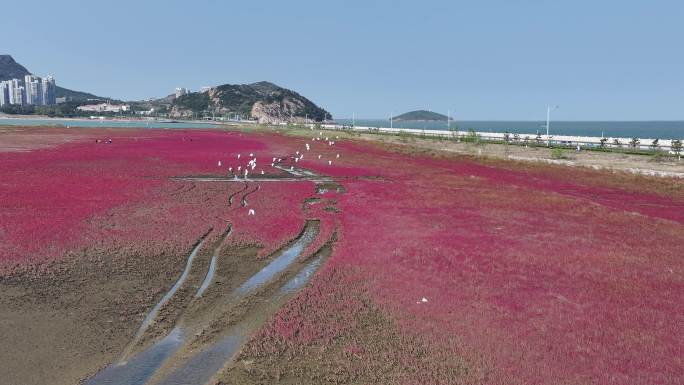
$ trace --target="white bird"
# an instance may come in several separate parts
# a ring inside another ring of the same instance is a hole
[[[251,168],[253,171],[256,166],[256,164],[253,164],[251,167]]]
[[[336,154],[336,158],[339,158],[341,156],[338,154]]]
[[[332,160],[329,160],[328,163],[330,166],[332,164]]]
[[[296,151],[296,155],[299,155],[299,151]]]
[[[232,172],[233,168],[231,167],[229,167],[229,172]]]
[[[250,153],[249,156],[252,157],[255,155],[252,153]]]
[[[240,159],[241,155],[242,154],[238,154],[237,157],[237,159]]]
[[[274,164],[276,163],[271,163],[271,166],[274,167]]]
[[[321,155],[319,153],[318,158],[319,159],[321,159]]]
[[[276,160],[275,156],[274,158],[273,156],[272,162],[275,162]]]
[[[261,175],[264,175],[264,170],[261,170]]]
[[[295,162],[298,162],[299,160],[299,158],[295,158]]]
[[[248,170],[246,168],[244,171],[244,178],[246,179],[248,174]]]
[[[241,170],[241,166],[238,166],[237,171],[240,172]]]
[[[218,167],[221,167],[222,164],[220,160],[218,162]]]
[[[307,151],[310,150],[310,147],[308,143],[306,143],[306,149]]]
[[[250,215],[254,216],[255,214],[255,210],[253,209],[249,209],[248,214],[249,215]]]
[[[325,141],[328,141],[328,137],[327,138],[326,136]]]
[[[290,168],[290,171],[293,171],[294,167],[292,165]]]
[[[302,157],[305,155],[301,154],[299,158],[300,160],[304,158]]]

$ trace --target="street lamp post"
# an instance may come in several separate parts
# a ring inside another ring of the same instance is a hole
[[[547,105],[546,124],[546,128],[547,146],[551,145],[550,144],[550,140],[549,136],[550,132],[550,111],[553,109],[557,109],[560,107],[558,106],[554,106],[553,108],[549,105]]]

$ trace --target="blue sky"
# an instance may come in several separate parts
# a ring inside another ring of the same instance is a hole
[[[1,30],[0,53],[7,53],[38,75],[53,74],[61,86],[122,99],[138,99],[168,95],[178,85],[196,90],[201,86],[267,80],[298,91],[340,118],[351,116],[377,118],[421,108],[452,114],[461,120],[543,120],[547,103],[560,105],[554,118],[566,120],[684,120],[684,1],[580,0],[380,1],[127,1],[63,1],[9,1],[2,4]]]

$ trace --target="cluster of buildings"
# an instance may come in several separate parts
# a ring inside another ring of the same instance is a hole
[[[77,110],[85,112],[104,113],[115,113],[126,112],[130,111],[130,105],[116,104],[112,104],[108,102],[102,103],[89,105],[85,105],[77,107]]]
[[[191,92],[188,88],[182,87],[177,87],[175,90],[175,97],[178,98],[184,95],[191,93]],[[202,87],[201,87],[199,92],[204,93],[209,91],[214,87],[208,86],[204,86]]]
[[[54,78],[51,75],[44,78],[32,75],[27,75],[22,79],[13,79],[0,82],[0,106],[11,104],[18,105],[52,105],[56,104],[56,86]]]

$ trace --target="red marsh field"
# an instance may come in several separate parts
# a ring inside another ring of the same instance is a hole
[[[296,135],[273,131],[16,128],[0,133],[0,376],[6,384],[156,384],[189,383],[235,384],[682,384],[684,373],[684,181],[642,177],[559,166],[523,164],[450,155],[355,139],[341,132],[298,131]]]

